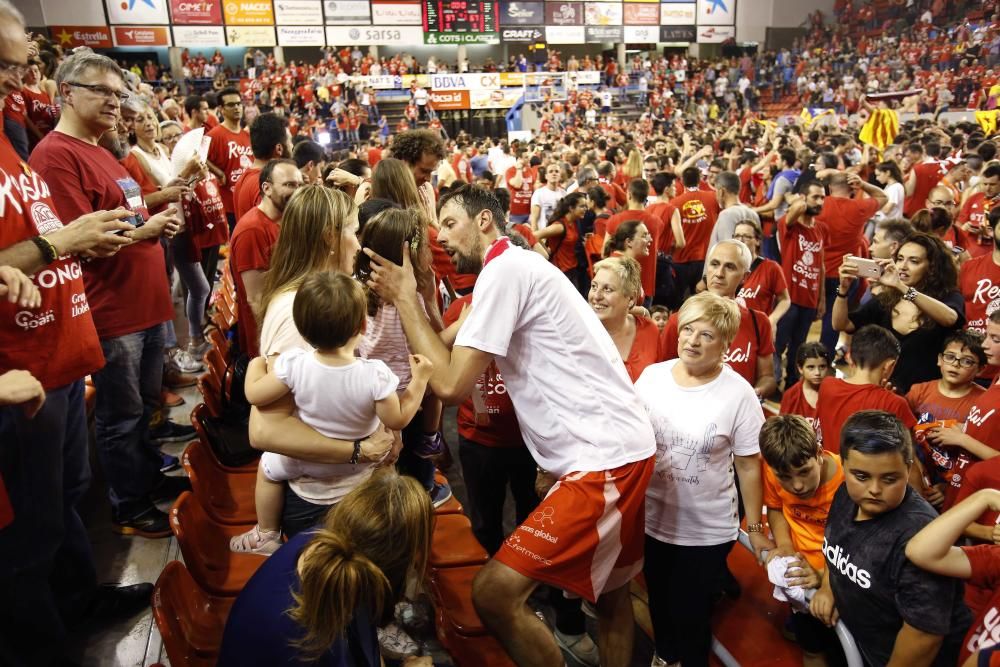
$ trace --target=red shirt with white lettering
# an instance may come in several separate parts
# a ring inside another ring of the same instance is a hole
[[[775,350],[770,322],[766,315],[759,311],[749,311],[740,305],[741,320],[737,334],[723,360],[751,384],[755,385],[757,378],[757,360],[759,356],[769,356],[774,354]],[[678,314],[672,313],[660,336],[659,361],[663,361],[678,358]],[[753,320],[749,315],[753,312]]]
[[[237,221],[241,219],[250,209],[257,206],[261,202],[260,185],[260,174],[262,170],[251,166],[244,170],[233,187],[233,205]]]
[[[259,356],[259,340],[257,323],[252,309],[248,301],[242,277],[243,272],[254,270],[268,271],[271,255],[279,234],[279,224],[270,218],[258,207],[254,207],[240,219],[234,229],[230,243],[230,263],[237,290],[238,330],[240,349],[251,357]]]
[[[854,199],[844,197],[826,196],[820,214],[816,217],[817,223],[823,226],[826,238],[824,250],[826,273],[826,278],[836,278],[839,274],[839,268],[845,255],[856,253],[867,221],[879,210],[878,202],[873,198]]]
[[[957,224],[971,223],[975,227],[980,227],[988,222],[988,216],[991,209],[1000,203],[997,199],[986,200],[985,193],[979,192],[970,196],[963,205],[956,219]]]
[[[773,312],[777,295],[788,289],[786,280],[781,265],[769,259],[760,257],[754,261],[750,272],[743,282],[737,293],[737,301],[746,307],[769,315]]]
[[[671,200],[670,204],[680,212],[680,219],[685,239],[685,247],[673,252],[673,259],[676,263],[701,262],[705,260],[712,231],[714,229],[719,212],[719,206],[715,193],[697,190],[690,190]]]
[[[840,439],[842,427],[851,415],[862,410],[882,410],[895,415],[900,419],[906,428],[912,430],[916,424],[916,420],[905,399],[879,386],[851,384],[838,378],[828,377],[821,382],[816,410],[818,422],[817,435],[825,450],[840,454]]]
[[[818,430],[818,420],[817,409],[810,404],[806,398],[803,389],[803,381],[801,379],[783,393],[779,411],[780,414],[791,414],[801,416],[807,420],[814,430]]]
[[[1000,417],[997,413],[1000,408],[1000,385],[994,384],[985,392],[980,394],[974,405],[970,408],[965,425],[965,433],[980,442],[992,448],[1000,450]],[[973,462],[978,460],[973,456]]]
[[[253,163],[249,134],[244,128],[234,133],[221,124],[211,130],[206,134],[211,140],[207,158],[210,162],[222,171],[225,176],[225,184],[221,187],[222,198],[227,212],[235,212],[233,194],[235,185],[244,171]]]
[[[164,253],[158,239],[151,239],[124,246],[112,257],[87,261],[82,264],[87,297],[98,334],[102,340],[142,331],[174,317],[166,274]],[[147,220],[149,216],[139,186],[122,165],[105,149],[54,130],[43,139],[31,154],[30,163],[48,182],[60,184],[51,192],[59,219],[71,221],[98,210],[109,210],[124,206]]]
[[[798,223],[788,226],[784,217],[779,220],[779,232],[781,248],[782,268],[788,287],[791,303],[806,308],[818,308],[820,291],[824,284],[824,250],[826,242],[823,229],[818,224],[808,227]]]
[[[971,575],[966,581],[966,590],[973,588],[988,592],[989,597],[984,597],[985,604],[973,611],[976,617],[964,640],[958,663],[963,665],[972,653],[1000,643],[1000,545],[978,545],[970,547],[961,547],[969,561],[971,568]]]
[[[36,309],[22,308],[3,297],[0,301],[0,368],[0,373],[13,369],[27,370],[49,391],[80,379],[104,366],[104,359],[86,296],[81,265],[75,256],[61,257],[31,277],[39,288],[42,302]],[[0,247],[6,248],[35,236],[48,234],[64,226],[55,211],[56,205],[43,178],[19,158],[6,136],[0,135]]]
[[[517,170],[515,165],[506,170],[504,175],[505,181],[508,185],[511,194],[510,215],[522,216],[525,215],[530,215],[530,203],[531,199],[537,179],[537,174],[536,170],[530,167],[525,167],[522,171],[522,184],[520,188],[515,189],[510,186],[510,182]]]
[[[47,93],[42,91],[36,93],[27,88],[22,88],[21,93],[24,97],[27,116],[43,136],[53,129],[58,117],[58,110],[52,103],[51,99]],[[29,135],[32,145],[35,143],[34,137]]]
[[[661,219],[643,210],[628,210],[615,214],[606,222],[605,235],[613,235],[621,223],[631,220],[638,220],[645,224],[652,240],[648,254],[639,259],[641,270],[641,281],[644,294],[651,296],[655,293],[656,275],[656,255],[657,243],[663,232]]]
[[[515,411],[495,361],[491,360],[483,374],[477,381],[472,391],[482,398],[478,414],[475,405],[480,402],[479,398],[469,397],[459,406],[457,416],[458,431],[462,437],[481,445],[492,447],[523,447],[524,445]],[[449,326],[458,320],[465,304],[471,304],[473,295],[469,294],[456,299],[444,314],[443,319],[445,326]]]
[[[944,396],[939,390],[939,379],[913,385],[906,396],[909,406],[921,424],[944,420],[954,420],[960,425],[964,423],[972,407],[986,390],[981,386],[974,384],[965,396],[957,398]],[[954,475],[959,474],[969,461],[967,452],[958,446],[936,446],[926,439],[923,432],[915,432],[914,441],[920,452],[926,470],[933,484],[946,483],[950,486]],[[956,490],[948,492],[943,510],[950,508],[961,482],[955,486]]]
[[[192,195],[184,198],[182,202],[189,245],[190,258],[194,261],[201,261],[201,249],[214,247],[228,242],[229,232],[218,181],[211,172],[208,177],[197,182],[193,188]]]
[[[26,108],[25,100],[20,90],[13,90],[7,96],[4,101],[3,113],[4,117],[22,126],[25,126]]]
[[[918,210],[925,208],[927,199],[931,189],[939,182],[943,175],[940,162],[935,161],[916,165],[912,168],[915,173],[915,183],[913,195],[904,199],[904,215],[910,219]]]

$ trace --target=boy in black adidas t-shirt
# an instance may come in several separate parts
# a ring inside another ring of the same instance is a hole
[[[828,565],[822,586],[810,604],[812,613],[830,626],[840,617],[852,633],[867,664],[877,667],[885,665],[955,667],[961,643],[972,619],[962,600],[962,584],[958,580],[931,574],[910,563],[904,554],[908,540],[937,516],[930,504],[908,486],[908,473],[914,457],[910,433],[896,417],[886,412],[869,410],[856,413],[845,424],[841,432],[841,452],[845,481],[834,497],[828,516],[823,549]]]

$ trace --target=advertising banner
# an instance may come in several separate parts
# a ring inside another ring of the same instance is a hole
[[[113,44],[110,29],[106,26],[51,25],[48,29],[53,42],[65,48],[72,48],[83,46],[94,48],[112,48]]]
[[[588,85],[596,85],[601,83],[601,72],[594,70],[588,71],[578,71],[573,73],[569,73],[568,76],[574,80],[577,84]]]
[[[173,42],[175,46],[182,47],[215,47],[225,45],[225,32],[223,27],[219,26],[174,26],[172,30],[173,34]]]
[[[366,0],[325,0],[324,5],[327,25],[367,25],[371,23],[370,17],[369,4]]]
[[[546,26],[546,41],[551,44],[581,44],[585,43],[585,31],[583,26]]]
[[[499,39],[498,34],[494,32],[486,33],[459,33],[431,32],[424,34],[424,43],[428,45],[449,45],[472,44],[499,44]]]
[[[586,42],[590,43],[611,42],[623,42],[623,28],[620,26],[596,26],[598,27],[586,26],[585,33]]]
[[[626,2],[624,5],[624,23],[626,26],[631,25],[659,25],[661,12],[659,5],[633,2]]]
[[[106,0],[109,22],[115,24],[169,24],[169,18],[167,8],[167,0]]]
[[[464,90],[495,89],[501,87],[501,73],[490,73],[434,74],[430,75],[430,85],[433,90]]]
[[[279,46],[325,46],[325,33],[322,26],[277,26],[277,41]]]
[[[562,1],[545,3],[545,26],[580,26],[584,25],[584,6],[582,2]]]
[[[275,31],[273,26],[257,26],[241,27],[231,26],[226,28],[226,33],[227,41],[229,46],[245,46],[272,47],[277,45],[275,37]]]
[[[734,39],[736,33],[735,26],[698,26],[697,33],[697,42],[702,43],[720,43],[730,39]]]
[[[597,26],[622,25],[623,21],[623,14],[622,3],[618,2],[587,2],[585,5],[585,25]]]
[[[222,0],[170,0],[170,11],[172,23],[178,25],[221,25],[223,21],[222,9],[221,4]]]
[[[511,2],[501,2],[500,7],[499,24],[502,26],[515,26],[524,25],[531,26],[544,24],[544,2],[521,2],[513,1]]]
[[[491,90],[483,89],[469,92],[470,108],[475,109],[504,108],[509,108],[513,106],[523,94],[523,90],[512,88],[507,89],[495,89]]]
[[[658,26],[627,26],[624,27],[624,41],[627,43],[657,43],[659,40],[660,31]]]
[[[694,42],[696,37],[696,30],[694,25],[686,26],[680,26],[662,25],[660,28],[660,42]]]
[[[451,90],[449,91],[431,91],[429,98],[432,105],[436,111],[449,110],[462,110],[470,108],[470,95],[468,90]]]
[[[500,38],[502,43],[512,43],[516,42],[525,43],[534,43],[544,41],[544,37],[543,28],[538,27],[532,28],[509,28],[501,30],[501,34]]]
[[[226,25],[247,26],[261,26],[274,24],[273,6],[270,0],[224,0],[223,8]],[[271,29],[272,39],[274,31]],[[264,34],[263,30],[260,34]]]
[[[419,26],[401,26],[397,27],[381,26],[362,26],[356,27],[326,26],[327,44],[339,46],[350,45],[381,45],[404,44],[420,44],[423,39],[423,29]]]
[[[276,22],[280,25],[303,26],[321,26],[323,22],[323,10],[321,0],[275,0],[274,7]]]
[[[372,22],[376,25],[394,26],[401,25],[422,25],[422,16],[421,5],[416,3],[385,3],[375,2],[371,4]]]
[[[704,25],[723,25],[734,26],[736,15],[736,0],[697,0],[697,23],[699,26]]]
[[[114,45],[119,47],[134,46],[163,47],[171,45],[168,27],[152,26],[113,26],[112,31]]]
[[[660,5],[660,25],[679,25],[684,26],[691,25],[695,25],[697,16],[696,5],[693,3],[665,3]]]
[[[45,23],[49,28],[70,26],[74,27],[95,26],[102,27],[106,26],[104,3],[100,0],[41,0],[40,4]],[[110,30],[107,37],[110,41]]]

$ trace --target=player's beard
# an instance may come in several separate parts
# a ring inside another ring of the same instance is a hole
[[[480,237],[476,233],[473,244],[469,255],[456,251],[456,269],[458,274],[469,274],[478,275],[481,271],[483,267],[483,246]]]

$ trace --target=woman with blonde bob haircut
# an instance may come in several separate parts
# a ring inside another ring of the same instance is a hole
[[[357,237],[357,207],[347,194],[318,184],[301,186],[289,200],[284,212],[281,231],[265,278],[260,302],[256,306],[260,327],[260,353],[271,364],[278,355],[292,348],[311,349],[296,328],[293,317],[293,305],[297,291],[305,278],[315,272],[332,271],[351,274],[359,245]],[[294,402],[290,395],[265,407],[251,409],[250,426],[251,441],[256,448],[315,463],[350,463],[354,454],[354,443],[326,438],[294,416]],[[367,479],[371,470],[369,466],[359,466],[358,474],[333,480],[298,479],[289,482],[286,491],[281,523],[282,531],[290,537],[315,525],[332,505],[338,502],[352,489]],[[363,440],[358,462],[379,462],[392,443],[388,433],[384,440]],[[254,552],[265,541],[255,528],[234,538],[240,552]],[[251,383],[259,377],[248,370],[247,382]]]
[[[237,598],[228,619],[217,664],[224,666],[314,665],[372,667],[381,665],[376,628],[389,622],[410,576],[422,576],[427,562],[434,517],[429,497],[415,480],[400,475],[390,469],[381,470],[342,499],[327,515],[321,528],[301,534],[287,542],[260,567]],[[407,662],[407,666],[431,665],[429,658]]]
[[[629,312],[639,301],[641,293],[641,268],[637,261],[628,257],[621,256],[604,259],[594,265],[594,274],[588,296],[588,302],[612,338],[624,362],[631,380],[635,382],[645,368],[656,361],[658,353],[659,329],[652,320]]]
[[[688,299],[678,313],[678,358],[647,367],[636,383],[636,390],[650,414],[657,440],[656,466],[646,494],[646,544],[644,574],[647,582],[656,649],[653,665],[678,663],[691,667],[707,666],[711,641],[710,622],[713,600],[726,565],[727,555],[739,532],[738,497],[734,474],[739,478],[751,541],[757,553],[775,547],[762,533],[762,485],[758,436],[765,417],[752,386],[725,363],[725,355],[739,328],[740,310],[733,301],[706,291]]]

